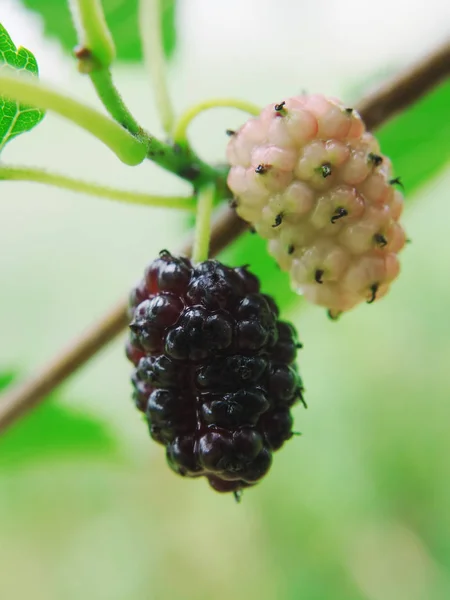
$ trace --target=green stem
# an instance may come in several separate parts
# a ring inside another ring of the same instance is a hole
[[[125,104],[113,81],[109,67],[114,58],[115,52],[112,37],[107,25],[101,3],[96,1],[76,0],[69,0],[71,11],[77,26],[79,46],[75,51],[78,62],[80,72],[89,75],[99,97],[109,114],[123,127],[135,136],[143,138],[143,131]]]
[[[198,193],[197,209],[195,231],[194,241],[192,255],[193,262],[202,262],[208,258],[211,233],[211,218],[215,195],[215,189],[214,185],[206,185]]]
[[[144,132],[124,103],[121,96],[113,82],[111,72],[107,69],[93,70],[89,75],[100,99],[109,113],[119,124],[136,137],[143,137]]]
[[[104,115],[95,110],[44,85],[39,80],[17,76],[0,74],[0,95],[22,103],[31,105],[38,108],[50,110],[71,121],[92,134],[108,146],[118,157],[124,163],[130,165],[140,164],[144,159],[147,153],[147,145],[140,140],[134,137],[119,125]]]
[[[17,75],[0,74],[0,95],[38,108],[50,110],[66,118],[92,134],[109,147],[126,165],[138,165],[147,157],[163,168],[188,181],[197,189],[207,183],[216,182],[222,191],[222,198],[227,196],[226,183],[227,167],[216,168],[202,161],[187,145],[183,147],[175,146],[162,142],[142,131],[142,138],[135,137],[118,124],[96,110],[49,88],[36,79]]]
[[[107,25],[102,7],[101,0],[69,0],[69,5],[78,34],[79,39],[81,46],[89,52],[94,60],[100,68],[108,68],[115,58],[115,48],[113,39]]]
[[[205,184],[213,181],[218,184],[223,197],[227,196],[226,182],[227,168],[217,169],[200,160],[187,143],[182,146],[164,143],[143,130],[128,110],[114,84],[109,70],[91,55],[82,48],[77,54],[80,64],[80,70],[89,74],[99,96],[107,110],[116,121],[147,146],[147,157],[161,167],[190,182],[197,189]],[[172,130],[174,118],[165,78],[165,64],[161,36],[160,0],[140,0],[140,23],[144,55],[152,73],[158,108],[164,128],[168,132]],[[84,40],[83,28],[88,28],[89,2],[77,0],[78,12],[82,11],[86,18],[80,25],[80,41]],[[96,4],[95,13],[107,30],[101,6]],[[96,42],[95,31],[102,29],[98,27],[88,35],[91,42]]]
[[[77,101],[49,88],[36,79],[17,75],[0,74],[0,95],[38,108],[50,110],[66,118],[92,134],[107,145],[123,162],[129,165],[136,165],[141,163],[146,156],[163,168],[188,181],[198,188],[208,182],[217,182],[223,193],[222,197],[227,197],[225,183],[227,172],[227,167],[217,169],[199,159],[193,151],[188,147],[181,148],[172,146],[144,133],[142,140],[135,137],[118,124],[99,112]]]
[[[161,167],[188,181],[198,188],[206,182],[214,181],[220,178],[224,187],[224,182],[226,178],[226,169],[218,170],[201,160],[186,143],[182,146],[165,143],[152,136],[139,125],[128,110],[114,85],[109,71],[94,71],[89,74],[104,105],[113,118],[134,135],[145,143],[147,147],[147,157]]]
[[[235,108],[256,116],[260,115],[261,108],[247,101],[233,98],[213,98],[197,104],[191,107],[184,112],[175,124],[172,131],[172,136],[175,142],[181,145],[187,144],[187,129],[193,119],[197,117],[201,113],[207,110],[220,107],[225,108]]]
[[[140,35],[145,64],[148,66],[153,84],[157,109],[159,113],[162,125],[166,133],[171,133],[174,121],[174,113],[167,85],[166,74],[166,63],[164,53],[161,31],[161,0],[140,0],[139,7],[139,19]]]
[[[228,171],[228,166],[214,167],[203,161],[195,154],[189,146],[181,147],[176,145],[174,146],[160,141],[152,137],[149,142],[148,158],[163,168],[188,181],[197,189],[210,182],[218,182],[219,187],[225,192],[225,183]],[[229,192],[223,195],[222,197],[227,197]]]
[[[73,191],[105,198],[131,204],[194,211],[196,210],[196,199],[193,197],[172,197],[156,196],[143,193],[121,190],[93,183],[78,180],[62,175],[45,171],[40,169],[25,167],[17,167],[2,165],[0,168],[0,180],[8,180],[23,181],[46,184]]]

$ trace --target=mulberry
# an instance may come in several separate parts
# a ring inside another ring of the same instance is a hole
[[[388,158],[382,155],[377,141],[365,128],[359,114],[336,100],[319,95],[306,95],[288,99],[280,104],[271,104],[262,111],[259,117],[251,119],[232,135],[227,148],[227,157],[231,167],[227,183],[235,196],[233,204],[239,216],[250,223],[261,236],[269,240],[269,250],[282,269],[289,272],[293,289],[314,303],[328,308],[331,316],[336,316],[364,301],[372,302],[383,297],[399,272],[398,254],[405,244],[405,233],[398,222],[403,206],[403,195],[393,186],[400,181],[392,178],[391,164]]]
[[[299,400],[303,402],[303,385],[294,362],[299,345],[295,330],[291,325],[278,319],[278,310],[272,299],[260,292],[258,279],[245,268],[230,268],[213,259],[194,266],[188,259],[175,257],[165,250],[146,270],[144,279],[133,291],[130,298],[131,332],[126,354],[135,367],[132,378],[136,407],[146,415],[152,439],[165,446],[168,464],[179,475],[190,477],[206,476],[212,488],[220,492],[234,492],[237,496],[242,489],[253,485],[265,475],[271,466],[273,451],[277,450],[293,435],[290,409]]]

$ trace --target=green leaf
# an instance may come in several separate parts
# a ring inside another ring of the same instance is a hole
[[[386,124],[377,133],[383,152],[391,158],[396,175],[400,176],[405,187],[406,200],[418,187],[437,174],[441,169],[450,164],[450,120],[449,116],[450,102],[450,82],[447,81],[432,91],[421,100]]]
[[[30,130],[42,120],[45,114],[42,110],[25,105],[12,101],[0,96],[0,152],[6,143],[18,135]],[[36,76],[38,75],[38,68],[36,60],[33,54],[28,50],[22,47],[16,48],[5,28],[0,23],[0,71],[12,68],[17,71],[25,71]]]
[[[221,259],[227,264],[237,266],[247,264],[250,266],[252,272],[260,278],[263,292],[272,295],[280,307],[284,307],[291,302],[300,300],[299,298],[291,289],[288,274],[282,271],[278,266],[274,259],[268,254],[267,247],[267,242],[256,234],[248,232],[243,235],[223,252],[221,254]]]
[[[114,40],[119,60],[130,61],[137,61],[142,58],[141,45],[138,33],[138,0],[103,0],[102,4],[105,12],[106,19]],[[71,19],[68,3],[62,0],[24,0],[25,6],[41,15],[44,21],[46,35],[57,37],[65,49],[71,52],[76,45],[77,41],[76,34]],[[167,58],[171,58],[175,51],[177,39],[176,34],[176,0],[160,0],[162,4],[161,9],[163,46]]]
[[[14,378],[14,374],[11,372],[0,372],[0,391],[1,391],[11,384]]]
[[[177,0],[161,0],[162,4],[161,9],[162,25],[161,23],[162,31],[162,35],[164,51],[167,58],[170,58],[173,54],[175,50],[177,41],[176,32],[176,4]]]
[[[20,465],[53,457],[65,457],[70,454],[88,453],[97,455],[102,454],[112,455],[116,453],[116,445],[113,437],[102,424],[92,417],[57,404],[56,397],[52,396],[0,436],[0,468]],[[5,388],[15,379],[11,373],[0,373],[0,390]]]

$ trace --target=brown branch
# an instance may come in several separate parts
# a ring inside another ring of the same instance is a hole
[[[51,392],[118,335],[127,326],[126,302],[122,301],[102,319],[96,323],[66,349],[34,376],[7,392],[0,400],[0,433],[42,401]],[[369,129],[374,129],[417,100],[450,74],[450,44],[445,44],[434,52],[362,100],[356,107]],[[218,218],[212,227],[211,255],[215,255],[240,235],[247,225],[227,208]],[[181,250],[181,254],[190,254],[192,243],[191,239]]]
[[[372,130],[377,128],[416,101],[450,75],[450,44],[448,42],[437,48],[434,52],[427,55],[411,67],[385,83],[360,101],[357,107],[368,129]]]

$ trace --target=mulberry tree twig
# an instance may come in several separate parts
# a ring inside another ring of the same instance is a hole
[[[4,394],[0,399],[0,433],[16,421],[37,405],[56,388],[119,334],[127,326],[127,302],[122,301],[63,351],[58,353],[57,357],[35,375]],[[450,44],[446,43],[435,51],[385,85],[376,90],[355,106],[370,130],[378,127],[409,105],[416,101],[450,74]],[[210,254],[215,255],[240,235],[245,230],[246,224],[227,208],[218,218],[212,228]],[[192,244],[189,240],[181,249],[180,254],[191,254]]]
[[[428,54],[412,66],[386,82],[359,102],[357,108],[369,130],[376,129],[413,103],[433,88],[450,76],[450,41],[440,46],[432,53]]]

